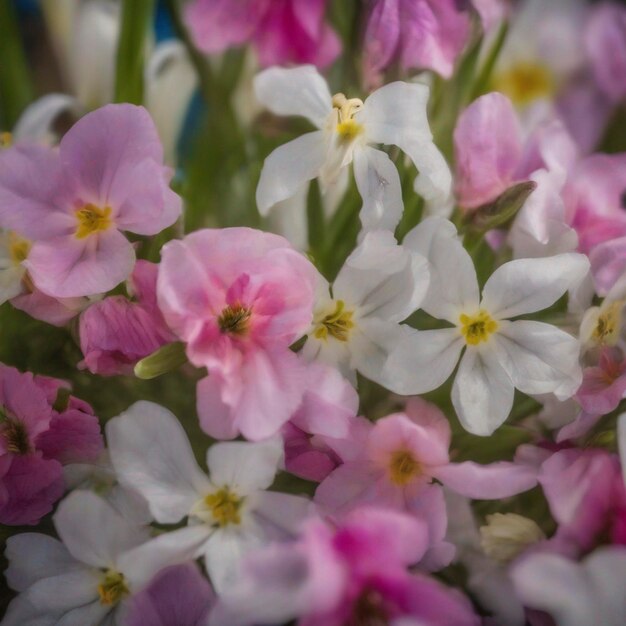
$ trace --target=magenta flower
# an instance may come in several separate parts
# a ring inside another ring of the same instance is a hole
[[[124,621],[125,626],[205,626],[209,612],[215,600],[215,596],[207,579],[203,576],[195,562],[167,567],[160,571],[150,582],[148,586],[131,598]]]
[[[130,294],[134,296],[135,302],[123,296],[112,296],[93,304],[81,315],[79,328],[81,349],[85,358],[78,367],[85,367],[93,373],[107,376],[120,374],[131,375],[135,364],[164,345],[176,339],[165,323],[156,301],[156,286],[158,265],[140,259],[136,264],[128,284]]]
[[[202,428],[211,436],[222,439],[234,438],[239,432],[248,439],[257,440],[274,435],[299,407],[306,387],[306,367],[288,347],[305,333],[312,321],[313,299],[317,273],[310,262],[281,237],[247,228],[196,231],[181,241],[172,241],[164,246],[158,281],[158,301],[168,325],[187,346],[187,355],[194,365],[208,368],[209,375],[197,384],[197,405]]]
[[[211,626],[240,626],[262,623],[279,623],[296,618],[298,626],[341,626],[348,624],[400,623],[401,618],[413,618],[416,623],[432,626],[475,626],[480,623],[468,600],[459,593],[422,574],[409,574],[407,567],[419,561],[427,546],[425,527],[416,520],[401,513],[366,507],[355,511],[334,528],[316,519],[308,521],[298,542],[275,544],[250,555],[236,584],[222,595],[211,617]]]
[[[175,222],[181,211],[181,200],[168,186],[173,171],[163,166],[163,150],[153,122],[145,109],[127,104],[107,105],[87,115],[77,122],[63,138],[57,151],[40,146],[16,146],[0,154],[0,225],[31,241],[32,247],[24,264],[36,287],[48,295],[60,298],[96,294],[108,291],[127,278],[133,268],[135,256],[132,245],[120,231],[127,231],[142,235],[154,235]]]
[[[263,67],[275,65],[310,63],[322,68],[328,66],[339,54],[341,47],[337,34],[323,21],[327,0],[196,0],[187,7],[185,18],[197,46],[206,53],[220,53],[231,47],[252,43]]]
[[[65,384],[61,381],[19,372],[15,369],[0,364],[0,523],[13,525],[38,523],[41,517],[50,512],[54,503],[60,498],[64,490],[62,464],[94,461],[103,449],[102,438],[98,421],[88,404],[70,396],[67,406],[62,412],[54,411],[53,406],[58,390]]]
[[[470,32],[470,18],[468,13],[460,8],[455,0],[374,0],[367,24],[364,40],[364,71],[369,82],[377,82],[377,76],[392,63],[397,60],[404,69],[431,69],[448,79],[452,74],[455,61],[467,43]]]

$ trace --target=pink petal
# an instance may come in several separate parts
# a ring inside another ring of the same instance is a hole
[[[32,292],[21,295],[10,300],[11,304],[16,308],[23,311],[34,318],[55,326],[63,326],[76,316],[88,305],[89,301],[85,298],[54,298],[45,294],[40,290],[35,288]]]
[[[400,23],[399,0],[380,0],[375,2],[368,18],[364,39],[363,57],[364,61],[365,73],[370,83],[375,83],[376,75],[386,68],[391,62],[398,47],[400,35]]]

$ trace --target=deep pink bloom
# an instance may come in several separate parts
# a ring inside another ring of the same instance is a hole
[[[65,384],[61,381],[19,372],[15,369],[0,364],[0,524],[35,524],[52,509],[54,502],[60,498],[64,490],[62,474],[62,464],[94,461],[104,448],[98,420],[87,404],[70,396],[66,407],[60,412],[52,408],[57,392]]]
[[[252,43],[263,67],[293,63],[311,63],[322,68],[328,66],[339,54],[341,45],[337,35],[325,22],[324,15],[328,0],[196,0],[187,7],[185,18],[197,46],[206,53],[220,53],[231,47]]]
[[[626,8],[614,2],[603,2],[592,9],[585,28],[584,41],[596,81],[601,90],[615,103],[623,100],[626,96]]]
[[[209,375],[198,383],[198,411],[203,429],[212,436],[222,439],[234,438],[239,432],[249,439],[258,440],[274,435],[299,407],[306,387],[306,366],[288,347],[305,333],[311,323],[317,273],[312,264],[282,237],[247,228],[195,231],[180,241],[172,241],[164,246],[158,281],[158,301],[168,325],[187,346],[187,355],[193,364],[208,369]]]
[[[107,376],[120,374],[127,375],[132,373],[134,365],[141,359],[151,354],[164,345],[175,340],[173,333],[168,328],[156,303],[156,286],[158,265],[140,259],[136,264],[128,284],[128,290],[134,301],[122,296],[112,296],[93,304],[81,315],[79,328],[81,348],[85,359],[78,367],[85,367],[93,373]]]
[[[364,41],[364,67],[366,76],[369,82],[377,82],[377,76],[392,63],[397,60],[404,69],[430,69],[448,78],[452,75],[455,61],[467,43],[470,32],[470,18],[468,12],[460,9],[456,0],[373,0],[367,24]]]
[[[143,235],[154,235],[175,222],[181,211],[181,200],[168,186],[173,171],[163,165],[163,151],[155,126],[146,110],[129,104],[115,104],[98,109],[79,120],[62,139],[58,151],[36,145],[20,145],[5,151],[0,156],[0,226],[32,241],[32,247],[24,264],[36,286],[46,294],[58,298],[84,296],[106,292],[128,277],[133,268],[135,256],[132,245],[120,231],[127,231]]]
[[[131,598],[124,620],[125,626],[205,626],[208,615],[216,599],[208,581],[201,573],[196,563],[178,564],[162,570],[152,579],[149,585]]]
[[[477,625],[479,621],[466,597],[424,575],[407,573],[407,567],[419,561],[427,546],[427,531],[418,521],[401,513],[366,507],[355,511],[334,528],[319,520],[311,520],[304,528],[300,539],[294,543],[275,544],[251,555],[246,561],[241,578],[235,586],[221,597],[212,619],[212,626],[227,626],[282,622],[296,618],[298,626],[341,626],[354,623],[392,623],[401,617],[414,618],[419,624],[464,626]]]

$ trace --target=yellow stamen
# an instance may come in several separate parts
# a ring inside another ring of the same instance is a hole
[[[241,516],[240,511],[243,499],[238,496],[227,487],[223,488],[205,497],[205,503],[211,511],[214,521],[221,527],[231,524],[240,524],[241,520]]]
[[[554,79],[548,68],[537,63],[527,62],[521,62],[506,70],[495,75],[492,82],[493,90],[501,92],[508,96],[517,105],[523,107],[538,99],[551,97],[555,91]]]
[[[31,248],[31,242],[18,236],[15,233],[11,232],[9,236],[9,253],[11,261],[15,265],[20,265],[27,257]]]
[[[113,606],[119,603],[122,598],[130,593],[126,583],[124,575],[114,570],[107,570],[101,582],[98,586],[98,591],[101,605]]]
[[[343,93],[334,94],[332,101],[333,107],[337,112],[337,122],[335,128],[341,142],[350,142],[362,133],[364,129],[362,124],[353,119],[355,114],[363,108],[363,102],[357,98],[347,99]]]
[[[461,332],[465,339],[467,345],[476,345],[489,339],[490,335],[498,329],[498,324],[486,311],[482,310],[476,314],[471,316],[464,314],[460,315]]]
[[[80,209],[76,211],[76,216],[78,224],[76,230],[75,236],[79,239],[85,238],[97,232],[107,230],[112,226],[113,222],[110,217],[112,208],[108,207],[101,208],[92,204],[87,204]]]
[[[613,346],[618,342],[622,324],[622,312],[624,305],[624,301],[615,301],[603,309],[599,315],[592,336],[597,344],[609,346]]]
[[[414,457],[411,452],[404,450],[400,450],[393,453],[391,457],[391,461],[389,465],[389,472],[391,481],[398,486],[403,486],[410,482],[415,477],[421,473],[421,465]]]
[[[13,141],[12,140],[12,133],[8,132],[4,131],[6,132],[0,132],[0,149],[7,148],[11,147]]]
[[[31,447],[28,432],[23,422],[0,415],[0,435],[4,439],[6,451],[16,455],[25,455],[31,452]]]
[[[353,311],[346,311],[344,301],[337,300],[333,311],[323,316],[322,318],[315,322],[317,326],[314,333],[315,338],[320,339],[327,340],[329,335],[338,340],[344,342],[348,341],[350,332],[355,326],[353,319]]]
[[[237,335],[245,335],[249,329],[249,324],[252,312],[251,309],[243,307],[242,305],[236,304],[237,305],[228,306],[223,310],[218,318],[218,325],[222,333],[227,333]]]

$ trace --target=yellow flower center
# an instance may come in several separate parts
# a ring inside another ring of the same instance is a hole
[[[109,229],[113,223],[111,219],[111,208],[107,207],[101,208],[92,204],[87,204],[80,209],[76,211],[77,225],[75,236],[79,239],[85,238],[97,232]]]
[[[389,472],[391,481],[398,486],[403,486],[410,482],[415,477],[421,473],[421,465],[408,450],[399,450],[392,454],[389,466]]]
[[[348,341],[350,332],[354,327],[353,316],[353,311],[345,310],[345,303],[341,300],[337,300],[333,311],[325,315],[320,319],[316,321],[316,328],[314,334],[315,338],[320,339],[327,340],[329,335],[338,340],[344,342]]]
[[[221,527],[231,524],[241,524],[241,507],[243,499],[238,496],[227,487],[223,488],[205,497],[205,503],[209,509],[215,522]]]
[[[124,575],[114,570],[107,570],[98,586],[98,591],[101,605],[113,606],[119,603],[122,598],[130,593],[129,589],[126,583]]]
[[[232,306],[228,306],[223,310],[218,318],[218,325],[222,333],[227,333],[237,335],[245,335],[249,329],[249,324],[252,312],[250,308],[243,307],[242,305],[237,304]]]
[[[614,346],[619,339],[622,322],[622,310],[624,305],[624,301],[617,301],[612,303],[601,311],[598,317],[592,336],[596,343],[609,346]]]
[[[8,132],[4,131],[6,132],[0,132],[0,149],[7,148],[11,147],[13,141],[12,140],[12,133]]]
[[[464,314],[460,315],[461,332],[465,339],[467,345],[476,345],[482,342],[486,342],[491,334],[495,332],[498,328],[498,324],[486,311],[482,310],[476,314],[471,316]]]
[[[505,71],[495,75],[492,82],[493,90],[506,94],[516,105],[523,107],[538,99],[550,97],[555,91],[554,79],[548,68],[537,63],[527,62],[520,62]]]
[[[355,114],[362,109],[363,105],[362,100],[355,98],[347,99],[343,93],[338,93],[333,96],[332,103],[333,107],[337,112],[337,121],[335,129],[339,137],[341,142],[349,143],[362,133],[364,129],[362,124],[353,119]]]
[[[9,236],[9,253],[12,263],[17,266],[21,264],[27,257],[31,248],[31,242],[26,239],[24,239],[12,232]]]

